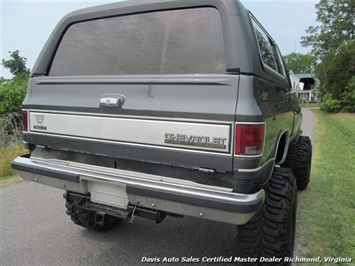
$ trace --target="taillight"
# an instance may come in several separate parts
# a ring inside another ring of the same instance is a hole
[[[24,132],[28,132],[28,111],[23,110],[22,113],[23,130]]]
[[[264,140],[265,128],[265,124],[236,124],[235,141],[235,155],[244,155],[248,156],[253,155],[259,155],[263,153]]]

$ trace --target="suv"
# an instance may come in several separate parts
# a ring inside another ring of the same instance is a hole
[[[297,189],[304,190],[307,186],[310,175],[312,146],[308,137],[300,136],[302,115],[296,96],[292,92],[287,69],[276,43],[252,14],[237,1],[224,0],[174,1],[149,1],[128,1],[79,10],[64,17],[54,30],[44,47],[32,71],[23,108],[24,140],[30,153],[17,158],[11,163],[23,179],[65,190],[67,213],[75,224],[94,230],[108,230],[122,220],[140,216],[161,222],[166,215],[195,217],[237,225],[237,256],[267,257],[292,255],[294,243]]]

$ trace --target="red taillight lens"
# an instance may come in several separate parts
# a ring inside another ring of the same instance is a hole
[[[23,130],[24,132],[28,132],[28,112],[23,110],[22,113]]]
[[[262,154],[263,150],[264,141],[265,125],[263,124],[236,124],[236,128],[235,149],[235,155],[258,155]]]

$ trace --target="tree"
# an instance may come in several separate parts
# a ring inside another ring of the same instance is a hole
[[[22,102],[26,94],[27,85],[29,77],[29,73],[22,73],[17,75],[13,78],[9,80],[1,80],[0,87],[0,116],[15,112],[20,112],[22,107]]]
[[[320,88],[319,86],[320,97],[324,99],[323,110],[336,112],[337,111],[355,111],[354,64],[353,65],[354,55],[355,7],[355,0],[321,0],[316,6],[317,12],[317,20],[321,24],[317,26],[311,26],[305,31],[308,35],[301,38],[301,44],[304,46],[313,46],[312,53],[317,59],[317,63],[315,67],[315,75],[320,81]]]
[[[355,112],[355,39],[347,44],[345,44],[340,48],[339,52],[330,59],[329,65],[326,70],[323,87],[325,87],[325,100],[322,108],[327,111],[342,111]]]
[[[328,71],[329,66],[331,66],[333,60],[336,54],[334,51],[328,51],[330,52],[322,56],[322,61],[315,66],[315,75],[320,81],[318,88],[320,98],[322,99],[323,97],[327,92],[326,82],[325,81],[327,77],[328,73],[329,69]]]
[[[2,64],[4,67],[5,68],[9,69],[10,73],[14,75],[14,76],[18,75],[22,73],[28,73],[30,72],[28,68],[26,66],[27,59],[25,57],[21,57],[19,54],[19,50],[15,50],[17,51],[11,52],[9,50],[10,58],[9,60],[2,59]]]
[[[13,52],[9,52],[10,56],[9,60],[2,59],[2,65],[10,71],[14,76],[12,79],[4,79],[2,76],[0,79],[0,116],[21,111],[22,103],[26,93],[27,85],[29,78],[29,70],[26,66],[27,58],[20,56],[19,49]]]
[[[0,149],[4,148],[15,139],[21,139],[20,137],[22,130],[22,123],[21,114],[22,102],[26,94],[26,91],[29,78],[29,70],[26,66],[26,58],[20,56],[18,49],[14,52],[10,52],[10,60],[2,60],[2,65],[9,70],[15,76],[11,79],[5,79],[0,76]]]
[[[305,32],[309,35],[301,37],[301,43],[303,47],[312,46],[313,48],[312,52],[319,60],[325,54],[331,51],[337,52],[341,46],[343,44],[348,42],[354,38],[354,34],[355,28],[354,24],[355,4],[355,0],[321,0],[317,5],[316,3],[317,15],[317,21],[321,23],[321,25],[315,26],[310,26]]]
[[[294,52],[284,56],[285,62],[288,69],[293,71],[295,73],[311,73],[313,69],[313,67],[315,63],[315,59],[312,55],[308,54],[294,53]]]

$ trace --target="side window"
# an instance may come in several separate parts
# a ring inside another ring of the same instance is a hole
[[[266,65],[277,71],[277,66],[274,54],[274,51],[270,41],[268,37],[264,31],[256,24],[254,20],[253,21],[255,32],[257,39],[262,60]]]
[[[278,47],[275,45],[273,41],[264,30],[253,17],[251,17],[253,24],[258,44],[261,57],[262,60],[264,64],[273,70],[277,72],[283,76],[285,76],[285,70]]]

